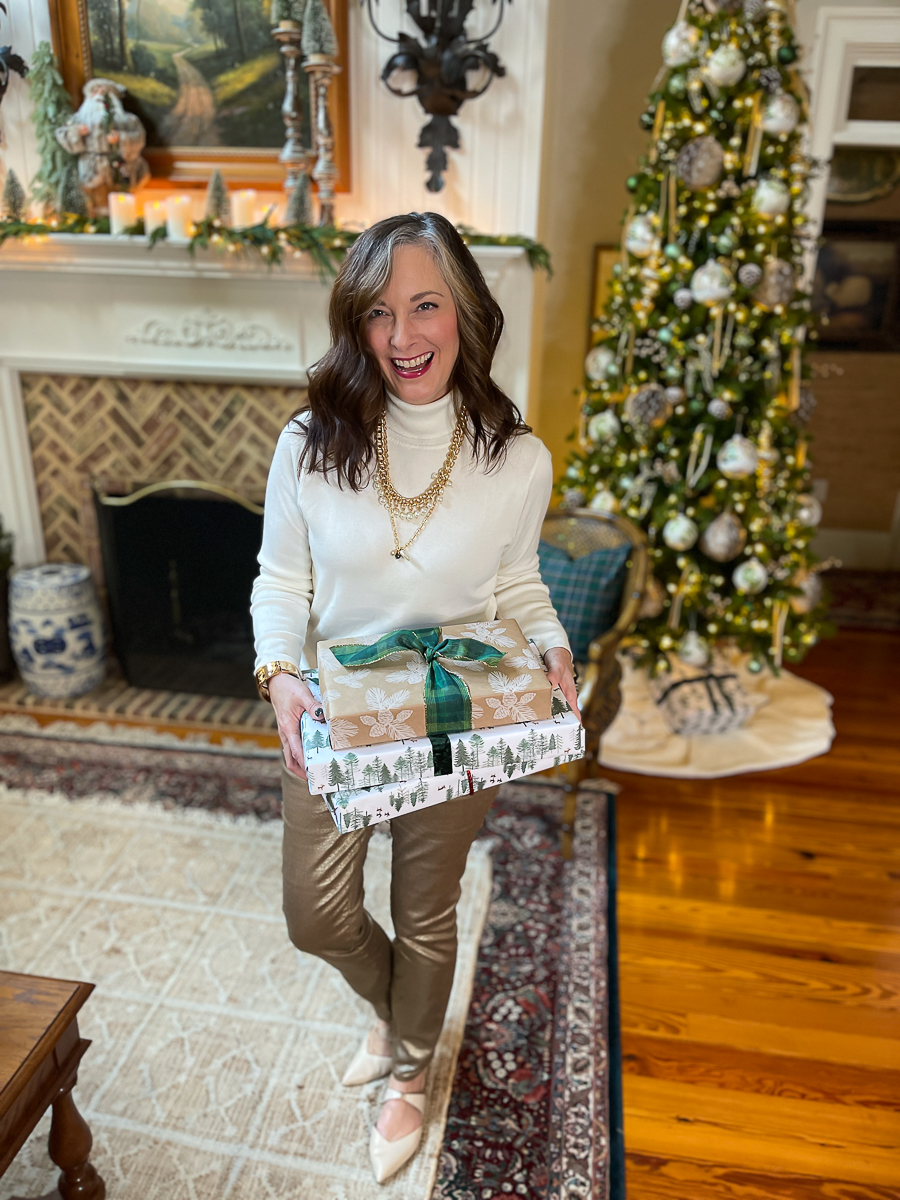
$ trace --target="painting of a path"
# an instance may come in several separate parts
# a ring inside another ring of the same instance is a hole
[[[94,74],[113,79],[129,89],[126,104],[146,124],[149,147],[218,147],[277,148],[283,144],[285,135],[280,110],[285,90],[281,58],[269,32],[268,1],[260,0],[87,0]]]

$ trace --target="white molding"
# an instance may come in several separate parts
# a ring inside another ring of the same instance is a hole
[[[818,11],[808,79],[812,97],[809,154],[825,163],[830,162],[835,145],[858,145],[900,147],[900,122],[848,121],[847,116],[854,67],[870,65],[900,65],[900,7],[866,6],[862,7],[826,6]],[[821,232],[827,198],[828,170],[811,182],[808,215],[816,235]],[[808,270],[812,271],[816,252],[813,248],[807,263]]]
[[[13,558],[16,567],[28,567],[41,564],[47,559],[30,443],[22,399],[18,372],[8,367],[0,367],[0,448],[2,452],[0,475],[0,515],[4,528],[14,534]]]

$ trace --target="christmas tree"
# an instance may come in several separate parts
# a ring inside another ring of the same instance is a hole
[[[9,220],[20,221],[24,219],[26,207],[26,197],[25,192],[14,170],[11,167],[8,171],[2,193],[2,216]]]
[[[228,189],[220,170],[216,169],[211,176],[207,187],[205,201],[205,215],[226,224],[230,221],[230,198]]]
[[[808,238],[803,208],[811,165],[800,144],[808,98],[795,66],[799,50],[782,0],[683,0],[677,21],[662,41],[664,63],[640,121],[652,134],[648,153],[626,185],[633,199],[625,218],[622,251],[603,313],[592,329],[595,344],[587,356],[579,450],[571,457],[563,487],[563,503],[621,513],[644,527],[650,541],[653,575],[634,641],[642,664],[655,671],[668,666],[667,653],[675,650],[692,666],[706,663],[713,643],[727,641],[748,652],[751,670],[799,660],[818,637],[822,613],[821,584],[808,548],[822,509],[810,490],[805,427],[815,402],[805,383],[804,346],[812,338],[809,296],[799,286]]]
[[[308,0],[303,16],[302,51],[305,57],[314,56],[336,57],[338,50],[337,41],[330,18],[322,0]]]

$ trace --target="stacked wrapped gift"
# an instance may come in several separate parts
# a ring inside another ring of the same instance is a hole
[[[319,691],[313,679],[309,684],[323,699],[327,721],[323,726],[305,715],[301,727],[310,790],[322,795],[340,832],[346,832],[580,758],[584,754],[582,727],[560,692],[549,685],[538,650],[526,641],[513,620],[400,631],[379,639],[321,643],[319,650]]]

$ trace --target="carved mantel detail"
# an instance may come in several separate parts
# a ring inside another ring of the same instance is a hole
[[[196,312],[186,314],[179,318],[152,318],[145,321],[138,330],[126,337],[127,342],[162,346],[243,351],[290,351],[295,348],[292,343],[275,335],[259,323],[239,324],[210,308],[203,308]]]

